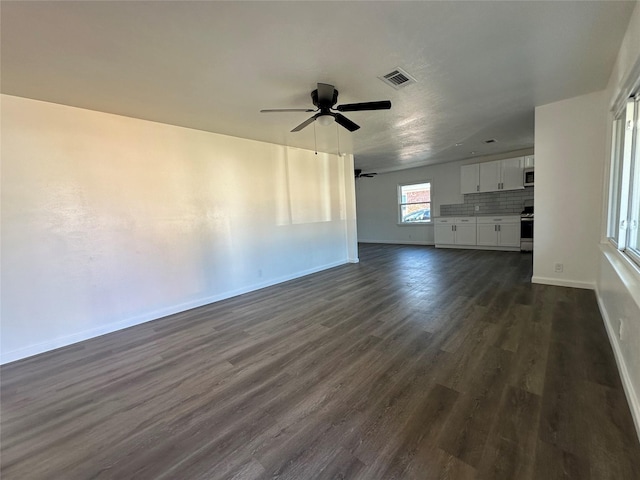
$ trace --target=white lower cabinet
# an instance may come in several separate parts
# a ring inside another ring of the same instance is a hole
[[[520,216],[497,216],[495,217],[479,217],[477,220],[477,245],[482,246],[515,247],[520,247]]]
[[[455,233],[456,237],[455,240],[457,245],[476,245],[476,236],[477,234],[475,221],[473,224],[457,223],[455,225]]]
[[[455,233],[453,227],[453,222],[449,223],[444,223],[438,224],[436,220],[434,233],[436,245],[443,244],[448,245],[448,244],[452,245],[455,244]]]
[[[476,217],[442,217],[435,219],[435,241],[436,245],[476,245]]]
[[[506,216],[482,217],[442,217],[434,219],[435,227],[435,243],[437,247],[478,248],[483,248],[497,250],[514,250],[520,248],[520,216],[508,215]]]

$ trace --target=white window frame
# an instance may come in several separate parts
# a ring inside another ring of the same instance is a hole
[[[402,210],[402,206],[407,205],[421,204],[428,203],[430,212],[432,212],[433,196],[433,185],[431,179],[408,182],[398,184],[397,191],[397,205],[398,203],[397,211],[398,225],[405,226],[414,225],[412,226],[430,224],[433,222],[431,214],[429,220],[412,222],[407,222],[403,221]],[[421,185],[423,184],[428,184],[430,193],[430,201],[426,202],[411,202],[403,201],[402,194],[402,188],[405,187],[417,185]]]
[[[640,267],[640,245],[634,248],[633,239],[637,240],[640,217],[640,134],[638,128],[640,116],[640,94],[628,100],[616,115],[613,125],[611,159],[610,192],[608,210],[608,228],[607,235],[611,243],[623,254]],[[621,124],[624,129],[624,144],[620,145],[620,133],[618,129]],[[619,199],[619,221],[617,225],[614,224],[618,199]],[[617,168],[621,170],[621,178],[617,185]],[[624,123],[620,121],[624,114]]]
[[[627,218],[628,216],[627,235],[625,242],[625,252],[640,267],[640,242],[638,241],[640,218],[640,130],[639,126],[640,120],[640,94],[635,96],[634,114],[632,132],[632,147],[630,163]]]

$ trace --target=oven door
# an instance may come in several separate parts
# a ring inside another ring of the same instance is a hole
[[[533,250],[533,225],[534,225],[532,217],[522,217],[521,220],[521,251],[528,252]]]
[[[528,239],[533,240],[533,218],[522,218],[521,221],[521,239]]]

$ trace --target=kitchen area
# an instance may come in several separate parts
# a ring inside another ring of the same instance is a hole
[[[460,204],[440,205],[440,216],[433,219],[434,225],[435,247],[440,248],[456,248],[533,252],[534,178],[535,156],[531,155],[460,166],[460,184],[464,202]]]

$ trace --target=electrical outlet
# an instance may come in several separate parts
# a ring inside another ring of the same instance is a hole
[[[475,209],[476,212],[480,210],[480,206],[478,204],[477,206],[476,204]]]
[[[563,264],[561,263],[555,263],[554,268],[555,273],[562,273],[563,271]]]

